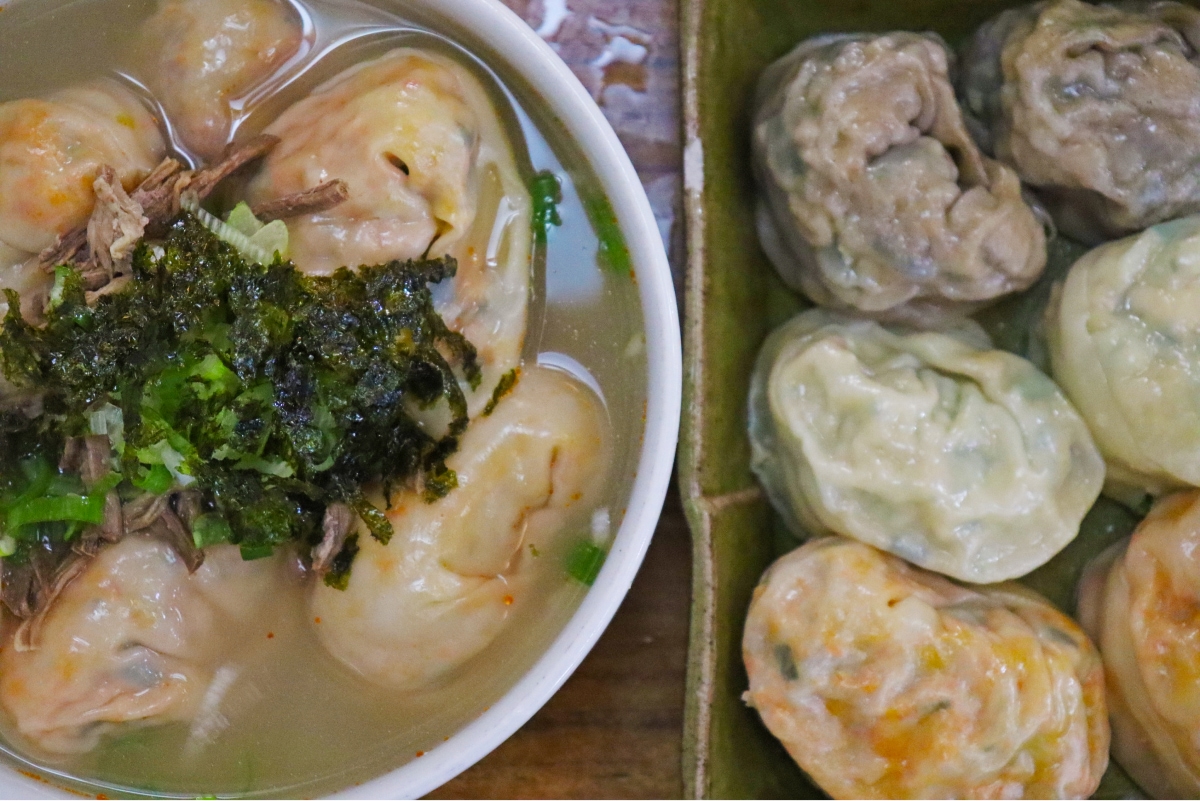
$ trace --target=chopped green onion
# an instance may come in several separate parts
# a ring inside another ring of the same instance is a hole
[[[112,404],[107,402],[89,413],[88,418],[90,431],[94,435],[103,435],[108,437],[111,445],[118,455],[124,455],[124,421],[122,409]]]
[[[130,480],[135,487],[155,495],[161,495],[168,491],[174,483],[174,479],[170,471],[162,464],[149,465],[144,475],[135,475]]]
[[[583,584],[591,586],[599,574],[607,556],[606,550],[590,541],[580,541],[569,554],[567,561],[567,572],[570,577]]]
[[[68,280],[72,275],[72,271],[70,267],[66,265],[60,265],[55,268],[55,279],[49,295],[49,299],[48,306],[50,310],[56,309],[63,304],[65,290]]]
[[[537,243],[544,246],[547,242],[551,226],[562,226],[562,221],[558,208],[563,199],[561,182],[555,174],[547,169],[537,173],[530,182],[530,193],[533,203],[532,226]]]
[[[185,457],[163,438],[149,447],[139,449],[137,455],[140,462],[149,465],[162,465],[168,470],[175,481],[181,486],[185,487],[194,482],[196,478],[185,472],[183,468]]]
[[[227,521],[219,515],[210,513],[201,515],[194,520],[192,524],[193,539],[197,548],[203,548],[230,541],[232,537],[232,531]]]
[[[268,544],[264,545],[255,545],[243,544],[240,548],[241,556],[244,561],[250,561],[271,556],[274,550],[273,546]]]
[[[123,480],[123,476],[119,473],[115,472],[111,472],[96,482],[89,491],[87,495],[105,495],[111,490],[116,488]]]
[[[93,524],[102,524],[104,517],[105,496],[101,493],[87,496],[71,495],[33,498],[22,502],[9,509],[6,521],[7,531],[12,532],[26,525],[45,522],[78,521]]]
[[[597,256],[597,263],[603,268],[617,274],[626,275],[632,274],[632,260],[614,209],[606,196],[600,194],[583,199],[585,210],[599,241]]]
[[[222,221],[201,207],[195,193],[185,192],[180,199],[180,207],[189,212],[207,229],[221,240],[230,245],[248,260],[263,265],[269,265],[273,260],[273,255],[252,241],[251,237]]]

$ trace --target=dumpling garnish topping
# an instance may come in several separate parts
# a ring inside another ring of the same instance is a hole
[[[1006,11],[979,29],[964,56],[960,90],[968,111],[981,122],[981,137],[995,157],[1014,167],[1024,181],[1039,190],[1061,231],[1092,244],[1200,210],[1200,177],[1195,168],[1200,153],[1200,10],[1177,2],[1130,2],[1098,5],[1077,0],[1053,0]]]
[[[1082,419],[1050,379],[1022,358],[992,349],[980,328],[964,325],[945,333],[892,331],[873,321],[856,320],[822,310],[809,310],[775,331],[762,348],[752,382],[750,401],[752,466],[777,508],[799,537],[829,532],[847,535],[898,555],[918,565],[967,581],[988,583],[1021,576],[1049,560],[1077,535],[1081,520],[1100,492],[1105,467]]]
[[[815,540],[776,561],[754,593],[742,643],[749,680],[748,702],[803,769],[834,798],[1086,798],[1095,791],[1108,763],[1109,735],[1102,664],[1095,648],[1076,624],[1035,593],[1013,584],[968,589],[853,540],[834,537]]]
[[[1168,487],[1200,486],[1200,317],[1200,218],[1195,216],[1152,227],[1140,235],[1113,242],[1090,251],[1073,265],[1048,309],[1047,330],[1053,375],[1084,417],[1109,465],[1110,490],[1125,494],[1130,487],[1156,495]]]
[[[1189,491],[1160,500],[1130,538],[1095,559],[1080,587],[1080,619],[1099,647],[1105,664],[1115,760],[1155,798],[1190,798],[1200,793],[1200,621],[1200,493]]]
[[[445,465],[467,423],[466,401],[458,380],[479,381],[474,347],[436,314],[429,286],[455,275],[454,259],[394,262],[308,277],[277,255],[259,264],[182,211],[158,240],[143,239],[131,253],[129,272],[90,292],[85,274],[71,264],[59,264],[42,323],[34,324],[20,316],[16,291],[7,290],[10,307],[0,334],[0,354],[7,379],[38,394],[39,414],[10,410],[0,424],[3,437],[3,596],[13,612],[26,618],[45,605],[55,578],[68,569],[80,548],[87,554],[137,528],[162,534],[198,565],[201,548],[226,542],[237,544],[246,558],[267,556],[279,545],[321,541],[326,508],[341,503],[354,510],[382,543],[393,531],[383,513],[365,499],[364,485],[382,483],[385,491],[416,485],[432,499],[455,487],[455,475]],[[255,254],[271,233],[244,210],[217,228]],[[417,411],[441,403],[448,409],[444,431],[418,422]],[[13,579],[32,564],[34,583]]]
[[[1017,174],[1009,167],[983,156],[967,131],[949,79],[950,52],[937,36],[899,32],[882,35],[833,35],[809,39],[766,70],[760,81],[753,133],[755,167],[763,193],[758,209],[759,239],[784,279],[820,305],[864,312],[877,317],[924,324],[1033,284],[1046,263],[1044,226],[1023,199]]]

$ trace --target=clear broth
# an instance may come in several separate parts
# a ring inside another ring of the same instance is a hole
[[[226,728],[203,746],[188,745],[188,726],[121,727],[90,753],[65,758],[41,753],[15,733],[13,722],[0,712],[0,750],[9,765],[83,792],[127,795],[312,796],[331,792],[385,773],[434,748],[495,703],[535,662],[573,613],[588,588],[567,576],[567,554],[583,540],[608,540],[620,526],[635,474],[644,426],[647,373],[644,326],[634,276],[607,269],[597,260],[599,241],[582,201],[603,196],[584,158],[540,101],[517,77],[486,64],[461,47],[433,20],[414,20],[398,2],[363,4],[349,0],[305,0],[295,6],[306,22],[306,47],[252,103],[239,124],[245,132],[263,128],[284,108],[345,67],[400,46],[424,47],[448,54],[476,73],[493,94],[527,179],[539,170],[552,170],[563,184],[562,225],[550,231],[548,245],[536,251],[525,359],[569,370],[603,396],[614,429],[614,461],[602,501],[593,509],[581,509],[559,541],[558,552],[540,552],[536,592],[515,605],[508,624],[496,641],[439,687],[416,693],[391,692],[358,679],[324,650],[315,637],[302,582],[297,581],[263,621],[241,633],[248,642],[260,642],[242,662],[230,695],[239,702]],[[154,0],[16,0],[6,6],[0,1],[0,102],[43,94],[71,83],[121,72],[140,23],[154,11]],[[593,512],[608,509],[611,526],[593,526]]]

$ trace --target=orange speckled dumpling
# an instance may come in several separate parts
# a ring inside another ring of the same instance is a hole
[[[1120,544],[1094,561],[1080,589],[1080,617],[1100,647],[1105,663],[1113,730],[1113,756],[1145,790],[1160,798],[1195,797],[1200,794],[1200,493],[1189,492],[1170,496],[1157,503],[1127,543]]]
[[[286,0],[163,0],[154,16],[147,21],[142,32],[146,81],[162,104],[182,144],[206,160],[216,159],[230,139],[235,104],[253,91],[299,51],[303,33],[300,17]]]
[[[43,99],[22,99],[0,104],[0,246],[34,254],[53,244],[56,237],[86,223],[95,204],[92,184],[103,164],[112,167],[126,189],[133,189],[162,158],[165,145],[155,121],[134,96],[114,81],[101,81],[56,92]]]
[[[1097,651],[1076,624],[1039,596],[1014,584],[969,588],[917,568],[874,548],[838,536],[815,540],[781,558],[767,571],[755,593],[746,624],[742,649],[751,685],[746,698],[799,764],[828,794],[840,798],[1085,798],[1095,791],[1107,766],[1109,739],[1102,668]]]

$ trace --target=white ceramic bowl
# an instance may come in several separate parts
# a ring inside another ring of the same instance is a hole
[[[540,709],[573,672],[602,634],[630,587],[656,527],[671,476],[680,416],[682,377],[680,328],[669,264],[647,196],[621,143],[587,91],[551,48],[499,0],[367,0],[382,7],[392,7],[448,23],[438,28],[465,31],[463,45],[493,67],[501,65],[527,82],[579,146],[612,203],[634,264],[644,319],[649,377],[644,438],[635,482],[622,523],[601,572],[573,616],[538,661],[497,703],[445,742],[398,769],[337,794],[338,798],[397,798],[422,796],[471,766],[504,741]],[[0,798],[50,798],[62,796],[61,790],[0,766]]]
[[[422,757],[379,778],[340,793],[338,798],[384,798],[421,796],[465,770],[503,742],[543,706],[583,660],[603,632],[628,591],[642,561],[659,518],[672,472],[681,409],[682,363],[679,319],[669,264],[650,204],[626,151],[588,92],[551,48],[499,0],[402,0],[405,6],[423,7],[474,37],[531,85],[579,146],[600,181],[616,213],[636,270],[647,341],[648,395],[644,439],[635,482],[624,519],[601,572],[573,616],[541,658],[498,703],[451,738]],[[463,42],[488,63],[489,54]]]

